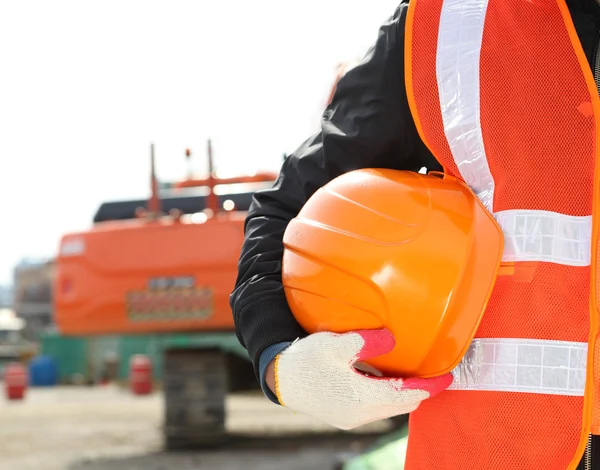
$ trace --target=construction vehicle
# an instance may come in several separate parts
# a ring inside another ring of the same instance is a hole
[[[163,361],[163,384],[166,402],[164,424],[166,448],[175,448],[217,443],[225,437],[225,399],[229,390],[258,387],[250,361],[235,336],[233,319],[229,305],[229,296],[234,286],[239,255],[243,240],[243,224],[254,189],[274,184],[276,173],[265,173],[229,178],[217,178],[213,170],[211,141],[208,145],[209,176],[204,179],[189,178],[172,186],[169,197],[159,198],[158,184],[154,169],[154,146],[151,147],[151,196],[145,208],[134,201],[102,204],[94,219],[95,223],[88,231],[65,234],[60,241],[53,289],[55,322],[62,335],[83,336],[152,333],[164,334],[166,343]]]

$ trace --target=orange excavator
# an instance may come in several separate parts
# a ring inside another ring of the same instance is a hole
[[[209,176],[204,179],[188,179],[171,186],[172,197],[160,198],[154,167],[154,146],[151,147],[151,196],[145,208],[134,201],[102,204],[96,215],[94,225],[87,231],[65,234],[60,242],[53,288],[55,323],[63,336],[78,336],[150,333],[164,335],[163,380],[166,406],[164,432],[167,449],[214,444],[225,437],[225,398],[229,390],[257,387],[247,355],[235,337],[233,320],[228,299],[234,286],[240,249],[243,241],[243,224],[253,191],[260,187],[271,186],[277,175],[271,172],[230,178],[217,178],[213,170],[211,145],[208,141]],[[196,334],[176,336],[178,332]]]
[[[235,337],[233,319],[228,301],[237,275],[237,264],[243,240],[243,225],[253,192],[262,187],[270,187],[278,175],[274,173],[262,173],[230,178],[218,178],[213,170],[212,147],[209,140],[207,151],[209,172],[206,179],[193,179],[191,173],[186,180],[172,185],[169,195],[160,194],[154,167],[154,147],[151,145],[151,198],[147,201],[108,202],[101,205],[94,218],[94,224],[89,230],[64,235],[60,242],[53,288],[55,322],[61,334],[67,336],[125,335],[147,333],[164,335],[162,372],[165,400],[164,433],[166,448],[195,447],[219,443],[225,436],[225,399],[229,390],[257,387],[252,367],[244,350]],[[178,336],[173,333],[195,333],[195,336]],[[340,68],[333,87],[345,69]]]

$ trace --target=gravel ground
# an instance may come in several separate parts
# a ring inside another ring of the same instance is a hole
[[[162,396],[159,392],[146,397],[135,397],[120,388],[119,387],[74,388],[32,389],[24,402],[5,402],[3,395],[0,399],[0,470],[202,470],[207,469],[242,470],[330,470],[341,458],[364,448],[374,438],[347,434],[341,439],[331,428],[303,415],[295,414],[286,409],[273,405],[260,395],[255,394],[231,396],[228,400],[228,428],[231,432],[279,436],[278,439],[233,442],[231,448],[216,451],[185,453],[166,453],[162,451],[161,426],[163,407]],[[318,434],[318,439],[299,439],[291,442],[281,438],[287,433],[307,433]],[[388,423],[380,423],[360,431],[381,431],[387,429]]]

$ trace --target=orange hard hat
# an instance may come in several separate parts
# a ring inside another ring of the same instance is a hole
[[[407,171],[380,169],[364,169],[343,174],[317,191],[289,224],[284,234],[283,281],[287,300],[297,321],[309,333],[324,331],[341,333],[358,330],[388,328],[396,339],[395,348],[388,354],[364,361],[387,376],[408,377],[432,377],[450,372],[462,359],[478,327],[498,274],[503,248],[503,239],[500,227],[468,186],[457,178],[440,174],[425,175]]]

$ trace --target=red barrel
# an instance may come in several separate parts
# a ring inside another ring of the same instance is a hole
[[[142,395],[151,394],[153,387],[152,364],[149,358],[144,355],[134,355],[130,361],[130,385],[132,393],[136,395]]]
[[[8,400],[21,400],[25,397],[25,393],[28,385],[28,373],[26,368],[20,363],[9,363],[4,370],[4,382],[5,394]]]

